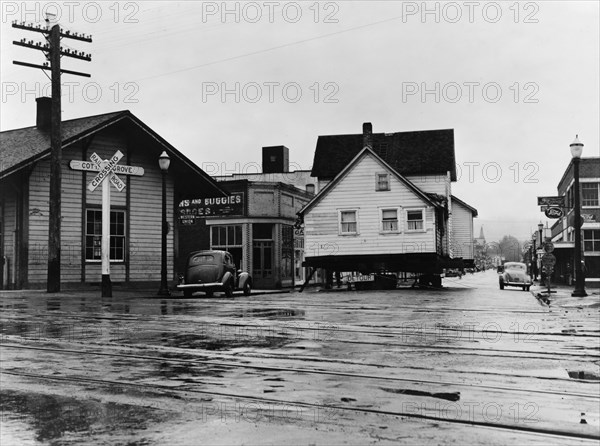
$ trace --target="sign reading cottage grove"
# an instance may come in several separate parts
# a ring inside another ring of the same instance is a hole
[[[184,200],[180,202],[178,210],[180,223],[186,225],[195,224],[196,220],[201,218],[213,216],[244,216],[244,192],[236,192],[227,197],[200,198],[196,199]]]

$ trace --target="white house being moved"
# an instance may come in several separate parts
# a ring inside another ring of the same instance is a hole
[[[451,182],[455,180],[453,131],[449,130],[387,134],[372,135],[371,125],[367,123],[363,128],[363,135],[337,135],[333,137],[320,137],[313,167],[313,176],[317,176],[321,190],[299,213],[304,223],[305,247],[305,266],[333,271],[384,272],[407,272],[420,273],[425,283],[441,285],[440,275],[445,268],[461,268],[465,266],[463,253],[472,258],[472,219],[478,211],[451,195]],[[424,161],[437,158],[439,165],[423,167],[416,154],[403,168],[409,175],[402,175],[402,141],[409,139],[413,145],[418,139],[422,139],[422,152],[427,152],[426,140],[435,141],[433,146]],[[356,153],[350,161],[343,160],[352,152]],[[384,157],[401,167],[393,167]],[[320,138],[331,138],[326,143]]]

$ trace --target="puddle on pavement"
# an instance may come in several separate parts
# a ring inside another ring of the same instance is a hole
[[[215,331],[204,334],[181,334],[171,333],[155,336],[150,334],[145,341],[151,343],[155,342],[163,346],[185,349],[191,349],[217,351],[239,348],[257,347],[258,348],[279,348],[290,341],[284,336],[273,336],[275,331],[269,330],[262,330],[242,331],[235,329],[235,326],[229,329],[225,326],[221,327],[215,327]]]
[[[3,439],[15,439],[33,435],[35,441],[54,444],[59,441],[62,445],[67,442],[75,444],[89,441],[89,436],[92,432],[95,437],[101,436],[110,443],[108,435],[112,436],[120,432],[129,435],[134,431],[142,431],[159,422],[166,421],[165,412],[157,409],[117,403],[102,403],[90,400],[81,400],[61,396],[24,393],[3,389],[0,393],[0,410],[2,414],[3,428]]]
[[[398,394],[402,394],[416,396],[420,396],[431,397],[451,401],[460,401],[460,392],[443,392],[435,393],[424,391],[415,390],[409,389],[399,389],[385,388],[381,387],[381,389],[387,392]]]
[[[589,380],[600,381],[600,374],[587,371],[567,371],[570,378],[574,379]]]
[[[240,312],[233,313],[232,316],[235,317],[240,317],[275,318],[280,318],[301,317],[305,316],[305,310],[297,309],[266,308],[256,308],[252,309],[246,309]]]

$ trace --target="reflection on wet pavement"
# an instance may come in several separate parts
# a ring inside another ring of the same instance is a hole
[[[80,434],[84,432],[91,433],[96,437],[101,436],[109,440],[112,432],[118,431],[121,435],[137,431],[143,431],[156,422],[163,421],[167,418],[165,412],[157,409],[110,402],[106,403],[90,400],[82,400],[62,396],[52,395],[22,393],[3,389],[0,393],[0,408],[2,415],[3,435],[4,439],[11,438],[10,433],[11,425],[15,425],[19,422],[27,424],[32,432],[36,442],[49,442],[60,439],[62,444],[81,444],[82,438]]]

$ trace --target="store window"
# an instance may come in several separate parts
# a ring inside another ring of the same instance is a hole
[[[102,230],[102,211],[99,209],[86,209],[85,255],[86,261],[97,261],[101,260]],[[125,211],[115,210],[110,212],[110,241],[109,256],[110,260],[116,262],[125,260]]]
[[[599,191],[600,183],[581,183],[582,201],[582,206],[585,207],[587,206],[592,207],[599,207]]]
[[[243,268],[242,261],[243,246],[242,237],[242,225],[224,225],[220,226],[211,226],[211,249],[227,251],[231,253],[234,262],[237,268]]]
[[[584,251],[589,252],[600,252],[600,230],[583,230]]]

